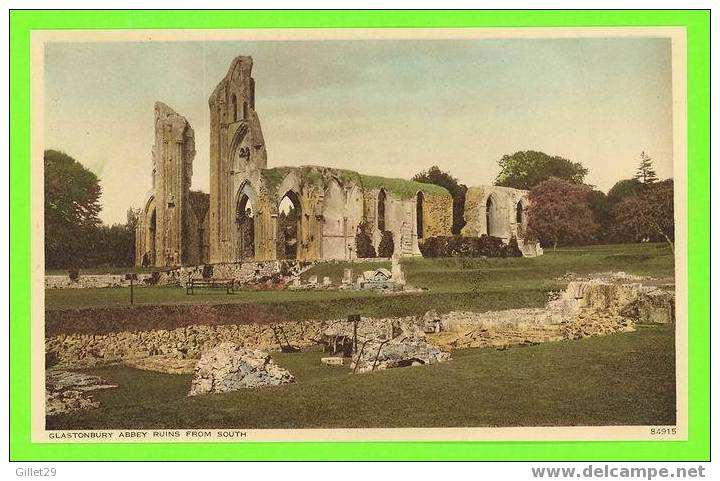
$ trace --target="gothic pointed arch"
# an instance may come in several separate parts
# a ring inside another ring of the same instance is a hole
[[[488,196],[485,201],[485,207],[484,212],[485,218],[486,234],[490,236],[501,237],[502,235],[500,223],[499,204],[498,196],[493,193]]]
[[[245,182],[238,190],[236,197],[235,208],[235,252],[234,257],[238,260],[253,260],[257,258],[257,252],[255,238],[256,227],[258,216],[258,209],[257,196],[253,187],[249,182]]]
[[[284,259],[297,259],[301,245],[301,227],[303,215],[303,210],[299,194],[294,190],[290,189],[283,194],[278,204],[278,231],[277,235],[278,245],[278,257]]]

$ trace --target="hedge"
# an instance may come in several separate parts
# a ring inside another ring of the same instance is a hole
[[[446,236],[440,236],[428,238],[418,245],[423,257],[521,257],[522,253],[515,238],[511,238],[508,244],[505,244],[502,239],[485,235],[478,237]]]

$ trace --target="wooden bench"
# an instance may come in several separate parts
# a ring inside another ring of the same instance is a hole
[[[208,279],[189,279],[186,285],[186,294],[189,295],[194,294],[194,288],[225,288],[227,294],[234,294],[234,279],[226,279],[210,278]]]

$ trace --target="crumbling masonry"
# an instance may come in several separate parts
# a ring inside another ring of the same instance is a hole
[[[443,187],[404,180],[363,175],[353,171],[316,166],[267,168],[267,151],[255,105],[255,82],[251,74],[253,62],[251,57],[239,56],[233,60],[229,70],[210,96],[210,194],[191,191],[192,163],[195,153],[194,133],[187,120],[162,103],[155,104],[155,143],[153,147],[153,189],[141,213],[136,239],[136,265],[170,266],[247,261],[294,259],[304,261],[327,260],[351,260],[364,255],[357,252],[356,234],[366,235],[376,252],[381,251],[381,240],[392,239],[392,256],[420,255],[418,244],[425,237],[452,235],[452,197]],[[527,192],[490,186],[469,189],[467,197],[465,235],[489,234],[506,239],[524,234]]]

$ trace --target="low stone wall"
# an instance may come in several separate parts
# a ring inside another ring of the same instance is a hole
[[[156,356],[179,359],[198,359],[203,351],[216,346],[223,342],[231,342],[243,347],[251,347],[271,351],[280,349],[280,343],[269,325],[253,324],[223,325],[218,326],[196,325],[167,330],[163,329],[147,331],[127,331],[100,335],[92,334],[80,334],[51,336],[46,338],[46,353],[50,353],[59,366],[72,367],[85,367],[118,363]],[[288,342],[296,347],[305,348],[320,343],[325,322],[319,321],[299,321],[279,324],[280,329],[276,329],[283,344]]]
[[[394,318],[362,318],[357,327],[357,341],[397,338],[401,336],[424,338],[445,350],[473,347],[503,347],[581,338],[635,330],[635,322],[671,322],[674,318],[674,297],[671,291],[641,285],[592,280],[570,282],[567,289],[549,301],[544,308],[520,309],[485,312],[452,312],[439,315],[431,310],[423,316]],[[202,352],[223,342],[231,342],[239,346],[274,351],[288,345],[301,349],[320,344],[331,346],[351,339],[355,331],[353,324],[346,320],[278,322],[233,323],[224,310],[254,307],[238,305],[193,306],[145,306],[158,312],[167,309],[176,323],[179,310],[188,309],[188,315],[183,318],[187,324],[166,329],[142,329],[143,322],[135,310],[136,324],[127,323],[124,330],[111,330],[101,333],[83,330],[46,332],[46,352],[50,360],[61,367],[73,368],[122,363],[155,370],[163,370],[167,366],[166,372],[185,372],[192,364],[181,360],[198,359]],[[208,316],[197,315],[203,308]]]
[[[208,278],[233,279],[240,285],[266,283],[284,285],[288,279],[299,275],[314,264],[308,263],[302,263],[295,261],[282,260],[277,261],[226,263],[195,266],[186,266],[157,271],[153,273],[142,273],[137,275],[134,285],[139,287],[151,285],[168,286],[185,286],[189,278],[202,278],[205,274],[209,274]],[[125,274],[80,274],[75,281],[67,275],[45,275],[45,288],[98,288],[129,287],[130,281],[125,278]]]
[[[69,275],[45,275],[45,288],[55,289],[88,288],[100,288],[129,287],[130,281],[125,279],[125,275],[113,274],[100,274],[96,275],[82,275],[78,276],[77,280],[72,280]],[[133,283],[138,286],[144,285],[152,276],[149,274],[138,274],[138,279]]]

